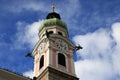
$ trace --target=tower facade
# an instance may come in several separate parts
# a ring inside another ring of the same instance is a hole
[[[75,46],[69,41],[68,36],[69,38],[67,26],[65,22],[62,21],[60,15],[57,13],[53,11],[53,12],[48,14],[45,21],[42,23],[39,29],[39,40],[34,49],[32,53],[32,54],[34,57],[34,76],[35,76],[37,80],[80,80],[76,77],[75,73],[74,62],[73,54],[74,48]]]

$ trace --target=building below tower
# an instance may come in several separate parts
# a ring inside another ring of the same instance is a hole
[[[0,68],[0,80],[32,80],[29,78],[24,76],[11,71],[8,71],[10,70]]]

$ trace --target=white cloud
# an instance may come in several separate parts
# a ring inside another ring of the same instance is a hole
[[[20,1],[15,2],[17,1],[12,2],[14,3],[7,6],[5,6],[8,11],[16,13],[17,12],[21,12],[25,10],[35,11],[39,11],[48,12],[49,10],[49,8],[45,8],[45,6],[48,4],[42,1],[34,1],[30,0],[28,1],[24,1],[18,0]]]
[[[116,23],[112,25],[113,34],[112,32],[112,34],[118,46],[120,47],[120,23]]]
[[[34,0],[24,1],[19,0],[17,1],[12,2],[14,3],[5,6],[5,10],[16,13],[17,11],[17,13],[22,12],[26,10],[35,11],[45,12],[49,12],[53,10],[51,10],[52,1],[51,3],[47,1],[40,1],[42,0],[38,1],[32,1]],[[80,6],[79,4],[79,0],[65,0],[67,1],[63,1],[61,2],[60,0],[58,4],[56,1],[55,5],[56,7],[55,11],[57,11],[61,13],[62,14],[63,12],[64,15],[63,16],[68,18],[69,17],[76,16],[76,12],[78,15]],[[66,15],[67,14],[69,15]]]
[[[24,72],[23,75],[30,78],[33,78],[33,70],[31,70]]]
[[[89,58],[87,57],[92,58],[96,58],[97,56],[97,58],[101,55],[105,54],[107,49],[107,52],[111,49],[111,42],[112,44],[113,40],[112,41],[110,35],[106,30],[102,29],[97,30],[96,32],[92,33],[88,33],[85,35],[79,35],[74,37],[74,41],[75,41],[77,45],[79,43],[80,44],[85,48],[79,52],[81,52],[81,54],[77,54],[84,57],[85,58]],[[110,55],[109,54],[109,53],[106,54]],[[105,57],[104,55],[103,57]]]
[[[87,79],[92,80],[109,80],[110,77],[112,77],[111,67],[107,67],[112,65],[110,65],[110,64],[104,61],[94,60],[84,60],[82,61],[78,61],[75,63],[76,67],[75,65],[76,72],[78,76],[81,80],[89,80]]]
[[[120,28],[120,23],[114,23],[112,26],[111,32],[105,29],[100,29],[92,33],[88,33],[85,35],[78,35],[73,38],[74,42],[77,44],[81,44],[83,46],[83,50],[78,51],[77,54],[79,59],[76,63],[75,61],[76,72],[79,78],[81,78],[81,80],[88,80],[86,79],[93,80],[114,80],[118,79],[114,77],[120,75],[120,57],[119,59],[120,53],[120,38],[119,34]]]
[[[15,36],[13,40],[13,46],[10,47],[13,49],[24,49],[26,47],[26,43],[29,48],[33,49],[33,48],[39,39],[38,35],[40,24],[41,24],[43,20],[40,20],[31,24],[27,24],[23,22],[17,22],[17,29],[18,31]]]
[[[116,75],[118,73],[120,76],[120,57],[119,59],[120,55],[120,23],[116,23],[112,25],[112,28],[113,32],[112,30],[113,34],[112,32],[113,37],[116,42],[116,44],[113,56],[112,57],[114,61],[113,64],[115,65],[113,65]]]
[[[32,1],[34,0],[25,1],[17,0],[19,1],[15,1],[11,4],[5,6],[6,11],[11,11],[9,12],[17,13],[22,12],[26,10],[33,11],[46,12],[50,12],[53,10],[51,9],[52,1],[51,3],[44,1]],[[75,20],[72,18],[78,15],[79,15],[80,11],[79,12],[80,8],[80,6],[79,2],[80,4],[79,0],[65,0],[67,1],[63,1],[61,2],[60,0],[58,4],[56,1],[55,6],[56,6],[55,10],[56,12],[60,12],[64,19],[68,19],[66,21],[70,19],[71,17],[72,19],[70,20]]]
[[[75,20],[73,19],[78,15],[79,15],[80,11],[80,4],[79,0],[67,0],[65,1],[59,5],[57,6],[61,6],[59,8],[61,9],[59,9],[62,16],[66,19],[68,20],[65,21],[69,20],[67,21],[71,21],[68,19],[72,18],[71,20]],[[74,18],[73,18],[73,17],[74,17]]]

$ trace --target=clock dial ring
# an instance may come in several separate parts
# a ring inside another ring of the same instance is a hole
[[[39,49],[40,54],[44,52],[45,47],[45,43],[41,43]]]
[[[56,39],[56,46],[58,50],[60,50],[64,51],[68,49],[68,47],[67,43],[60,39]]]

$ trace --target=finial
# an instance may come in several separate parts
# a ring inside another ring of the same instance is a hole
[[[54,13],[55,6],[55,3],[53,1],[52,5],[52,9]]]

